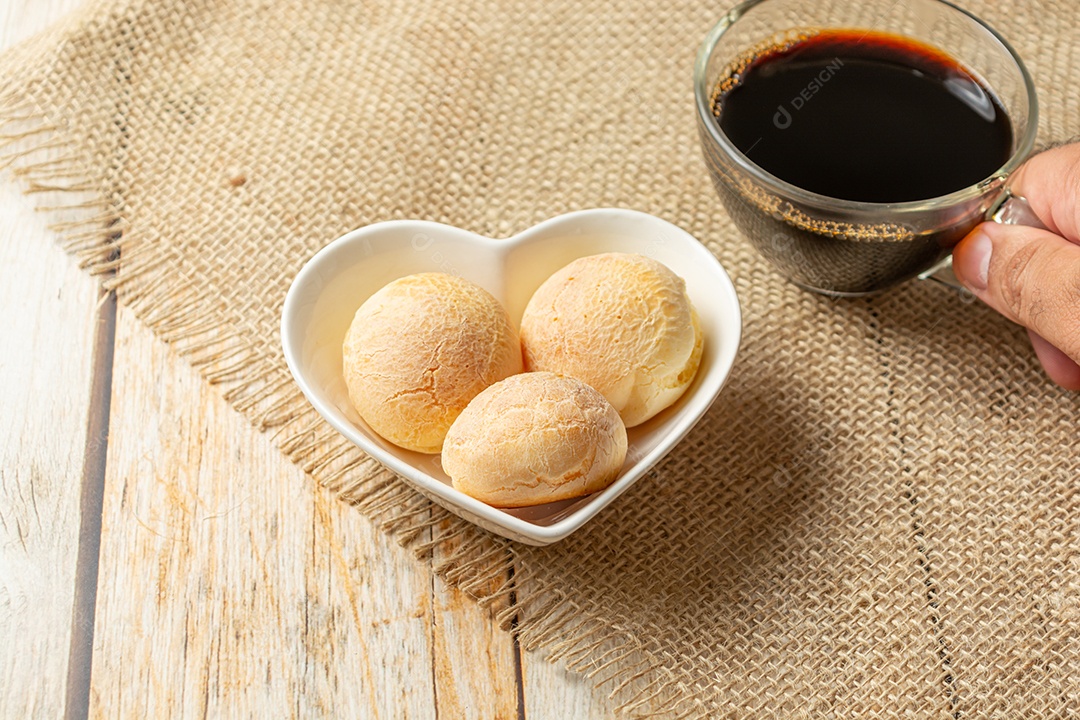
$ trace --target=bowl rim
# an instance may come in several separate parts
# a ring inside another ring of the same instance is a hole
[[[374,223],[345,233],[321,248],[304,264],[291,283],[283,305],[280,329],[282,347],[287,365],[294,380],[317,413],[347,439],[379,463],[415,484],[424,491],[515,534],[546,544],[561,540],[581,527],[628,489],[678,444],[704,416],[729,379],[742,339],[742,315],[738,297],[730,277],[720,262],[704,245],[682,228],[654,215],[624,208],[594,208],[556,215],[505,239],[493,238],[450,225],[423,220],[392,220]],[[725,317],[731,316],[730,340],[723,345],[731,350],[716,357],[721,370],[708,372],[713,386],[699,385],[694,398],[701,407],[679,420],[654,448],[634,461],[630,469],[586,504],[563,518],[546,525],[539,525],[482,502],[431,476],[380,447],[346,420],[340,411],[325,404],[301,369],[302,328],[294,327],[306,288],[334,256],[354,244],[363,242],[369,235],[406,228],[455,236],[504,254],[514,247],[564,224],[571,224],[587,219],[609,219],[615,216],[664,226],[665,230],[679,236],[698,261],[710,267],[719,286],[710,288]]]

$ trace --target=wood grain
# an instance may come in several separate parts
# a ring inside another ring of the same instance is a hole
[[[523,653],[523,674],[525,706],[525,716],[531,719],[582,718],[603,718],[613,715],[613,705],[605,692],[595,689],[580,674],[572,673],[560,664],[550,662],[547,650],[536,650]]]
[[[90,392],[97,287],[56,247],[40,216],[35,216],[12,186],[0,186],[0,267],[5,268],[5,282],[0,283],[0,302],[5,318],[0,353],[0,523],[0,678],[0,709],[5,717],[58,716],[63,710],[72,617],[79,530],[79,506]]]
[[[6,275],[0,286],[0,303],[5,319],[0,350],[0,524],[0,678],[0,717],[57,717],[63,715],[73,623],[78,633],[85,618],[73,617],[80,522],[81,484],[87,443],[104,444],[105,438],[86,438],[90,405],[98,287],[60,249],[44,218],[8,177],[0,177],[0,264]],[[44,28],[80,3],[76,0],[0,3],[0,50]]]
[[[434,663],[434,682],[440,718],[512,719],[518,717],[519,678],[517,672],[516,649],[511,635],[498,627],[494,617],[506,604],[497,604],[487,608],[482,607],[464,593],[433,576],[434,607],[432,631],[432,644]],[[443,557],[437,552],[432,561],[437,562]]]
[[[102,535],[91,701],[92,716],[195,717],[233,715],[308,717],[332,715],[379,718],[515,717],[517,701],[511,638],[495,628],[491,613],[432,579],[431,570],[285,460],[276,449],[124,309],[120,309],[113,371],[114,389]]]

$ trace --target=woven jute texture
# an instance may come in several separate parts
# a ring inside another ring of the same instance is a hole
[[[0,60],[0,106],[5,163],[60,214],[67,245],[127,304],[313,476],[422,553],[441,547],[437,571],[485,601],[503,601],[526,647],[543,645],[611,691],[622,710],[685,717],[1047,717],[1080,715],[1080,400],[1054,387],[1039,370],[1022,331],[985,308],[936,287],[914,282],[873,299],[838,301],[815,296],[784,282],[733,229],[712,188],[698,148],[690,80],[695,47],[724,8],[713,3],[592,0],[143,1],[93,2],[65,23],[13,50]],[[433,219],[492,236],[508,236],[557,213],[598,206],[629,207],[660,215],[696,235],[728,267],[743,303],[745,340],[731,381],[708,415],[663,463],[581,531],[548,549],[522,547],[489,535],[431,505],[349,445],[315,415],[289,378],[278,342],[279,313],[290,278],[315,251],[346,230],[392,217]],[[1066,139],[1080,130],[1080,6],[1067,0],[1013,4],[980,0],[967,6],[1004,31],[1026,60],[1040,88],[1040,143]]]

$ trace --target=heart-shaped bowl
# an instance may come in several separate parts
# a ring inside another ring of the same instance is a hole
[[[689,233],[655,216],[624,209],[596,209],[570,213],[547,220],[509,239],[491,239],[455,227],[424,221],[387,221],[355,230],[333,241],[311,258],[294,279],[284,304],[281,332],[285,357],[296,382],[321,416],[359,447],[438,504],[492,532],[530,545],[546,545],[568,536],[624,492],[678,443],[711,405],[725,383],[735,359],[741,336],[741,313],[734,286],[717,259]],[[674,405],[628,432],[628,456],[616,480],[604,490],[585,497],[511,510],[490,506],[455,489],[440,464],[440,456],[407,451],[382,439],[368,427],[351,405],[342,373],[342,343],[356,310],[369,296],[394,279],[421,272],[443,272],[460,276],[485,288],[503,303],[516,327],[533,292],[553,273],[577,258],[607,252],[639,253],[661,262],[683,278],[699,317],[704,337],[702,361],[693,383]]]

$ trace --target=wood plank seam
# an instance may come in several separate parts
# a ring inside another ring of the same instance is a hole
[[[428,565],[430,577],[430,594],[431,622],[428,631],[432,649],[436,647],[437,622],[438,614],[437,610],[438,596],[436,588],[436,575],[431,569],[431,560],[426,563]],[[436,652],[431,653],[431,679],[434,699],[433,708],[434,720],[439,720],[439,696],[438,691],[439,683]],[[430,542],[437,531],[436,527],[432,526],[426,530],[426,540]]]
[[[88,718],[99,559],[112,387],[112,371],[116,329],[116,297],[114,291],[104,294],[98,310],[91,389],[91,401],[86,432],[80,503],[80,519],[65,704],[65,719]]]
[[[517,607],[515,576],[514,568],[516,563],[511,562],[508,571],[508,579],[512,588],[508,600],[510,607],[515,609],[510,622],[510,629],[513,645],[513,650],[515,681],[517,696],[517,714],[518,720],[526,720],[526,709],[524,690],[524,678],[522,660],[522,652],[518,630],[519,617]],[[512,556],[513,551],[508,549],[507,552]]]

